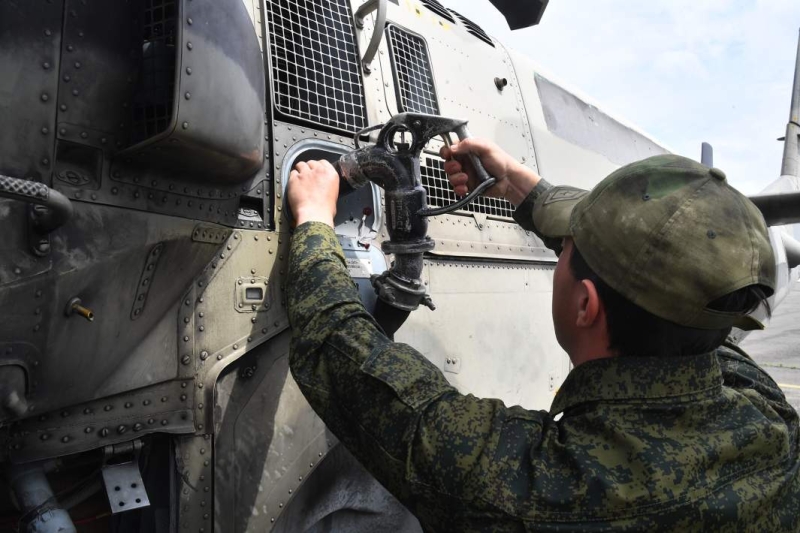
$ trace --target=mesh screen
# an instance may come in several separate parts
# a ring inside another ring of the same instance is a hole
[[[401,112],[416,112],[439,115],[439,108],[427,48],[424,40],[397,27],[389,25],[387,31],[398,90],[399,107]]]
[[[482,28],[456,11],[450,10],[461,22],[466,28],[467,32],[490,45],[495,48],[495,46],[491,38],[485,32]]]
[[[366,113],[359,65],[360,61],[353,31],[352,18],[348,0],[268,0],[266,4],[268,18],[273,75],[274,105],[279,112],[317,124],[353,133],[366,127]]]
[[[421,167],[421,181],[428,194],[428,205],[434,207],[441,207],[454,203],[457,198],[450,185],[444,169],[444,162],[441,158],[423,157]],[[464,208],[462,212],[480,213],[496,217],[511,218],[514,211],[514,206],[505,200],[486,197],[479,197]]]
[[[430,10],[434,12],[443,18],[444,18],[455,25],[455,20],[445,7],[441,5],[438,1],[434,0],[421,0],[421,3]]]
[[[147,139],[165,130],[171,121],[174,93],[176,50],[176,28],[177,8],[175,0],[144,0],[142,16],[141,65],[136,93],[133,102],[133,118],[132,139],[134,143]]]

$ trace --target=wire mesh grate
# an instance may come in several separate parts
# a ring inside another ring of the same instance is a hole
[[[455,24],[455,20],[445,7],[441,5],[438,1],[434,0],[420,0],[423,5],[430,10],[452,23]]]
[[[454,10],[449,10],[452,14],[456,16],[459,20],[466,28],[467,32],[495,48],[495,44],[486,32],[478,25]]]
[[[398,104],[401,112],[416,112],[439,115],[439,107],[427,47],[423,39],[391,24],[387,29],[398,94]]]
[[[141,69],[136,92],[133,99],[133,126],[131,134],[134,143],[144,140],[164,131],[171,121],[174,95],[176,49],[175,51],[177,8],[175,0],[145,0],[143,3],[141,37]]]
[[[320,125],[354,133],[366,127],[366,112],[359,65],[360,61],[353,31],[352,18],[348,0],[271,0],[266,2],[268,19],[273,76],[274,105],[279,112]]]
[[[427,201],[429,206],[440,207],[452,204],[458,199],[450,186],[444,167],[444,162],[441,158],[425,157],[424,162],[420,167],[422,184],[428,193]],[[465,212],[479,213],[494,217],[511,218],[515,209],[512,204],[502,199],[486,197],[480,197],[460,211]]]

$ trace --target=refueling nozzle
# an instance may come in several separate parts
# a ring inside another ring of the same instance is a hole
[[[404,113],[395,116],[385,124],[369,128],[356,135],[357,149],[342,156],[334,166],[341,177],[341,187],[357,189],[371,182],[384,189],[385,195],[387,230],[390,239],[382,244],[383,253],[393,254],[395,259],[390,269],[380,275],[372,275],[372,282],[380,301],[400,311],[411,312],[423,304],[433,310],[434,306],[421,281],[424,253],[434,249],[435,243],[427,236],[428,224],[427,217],[448,213],[464,207],[496,183],[496,179],[488,175],[476,154],[469,155],[476,172],[479,185],[468,195],[447,207],[431,208],[427,205],[427,194],[421,182],[420,155],[425,146],[435,137],[442,137],[449,146],[450,134],[455,133],[461,141],[470,137],[466,121],[415,113]],[[360,136],[380,128],[375,145],[362,147],[358,145]]]

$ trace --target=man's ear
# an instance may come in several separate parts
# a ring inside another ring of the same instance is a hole
[[[580,281],[580,286],[578,289],[578,309],[576,322],[576,326],[585,328],[589,328],[595,325],[599,318],[602,311],[602,305],[595,285],[591,280],[585,279]]]

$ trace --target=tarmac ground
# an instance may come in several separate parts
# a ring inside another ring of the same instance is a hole
[[[765,330],[753,332],[741,342],[741,346],[760,366],[772,376],[784,392],[787,399],[796,410],[800,411],[800,281],[785,300],[775,309],[770,323]]]

